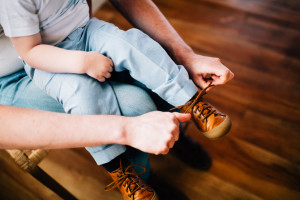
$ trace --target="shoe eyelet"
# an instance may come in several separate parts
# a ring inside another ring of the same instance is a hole
[[[117,174],[117,177],[120,178],[120,176],[121,175]]]
[[[204,121],[206,120],[202,120],[202,123],[206,122]]]

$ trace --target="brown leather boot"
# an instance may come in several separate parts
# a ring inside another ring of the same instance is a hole
[[[192,115],[192,119],[200,131],[203,135],[210,139],[216,139],[221,137],[228,133],[231,127],[231,121],[228,115],[222,113],[218,111],[218,110],[208,103],[203,101],[203,100],[202,96],[206,94],[206,91],[208,88],[213,86],[212,83],[210,85],[202,90],[200,88],[193,98],[184,105],[177,107],[173,109],[179,108],[182,113],[189,113]]]
[[[105,187],[105,191],[109,191],[117,187],[120,191],[122,195],[124,200],[158,200],[158,197],[154,190],[143,181],[139,176],[145,172],[145,168],[143,166],[136,164],[131,164],[126,167],[126,168],[122,166],[122,163],[120,163],[120,168],[110,173],[108,172],[114,181]],[[134,170],[133,166],[138,166],[144,169],[143,173],[139,174]]]

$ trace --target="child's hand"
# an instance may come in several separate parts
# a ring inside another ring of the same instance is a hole
[[[93,52],[86,52],[86,54],[83,65],[84,67],[84,71],[85,73],[101,82],[104,82],[106,78],[107,79],[111,77],[111,73],[113,70],[113,61],[100,53],[96,51],[91,51]]]

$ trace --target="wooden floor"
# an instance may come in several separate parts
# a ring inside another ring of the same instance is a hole
[[[166,156],[151,156],[151,164],[153,172],[172,186],[186,195],[186,199],[196,200],[201,199],[265,199],[292,200],[300,199],[300,19],[300,2],[296,0],[189,0],[155,0],[158,6],[187,43],[199,54],[219,57],[235,74],[235,79],[226,85],[216,88],[205,97],[211,103],[231,117],[233,124],[230,134],[221,140],[211,141],[198,134],[194,126],[190,125],[187,130],[208,152],[213,162],[211,168],[206,171],[196,170],[182,162],[172,153]],[[111,181],[101,168],[96,165],[88,153],[83,149],[55,150],[39,165],[47,172],[79,198],[89,200],[98,199],[111,200],[122,198],[116,190],[105,194],[103,187]],[[0,199],[60,199],[56,195],[39,183],[29,175],[22,172],[8,160],[6,153],[0,150]],[[124,29],[131,27],[110,4],[106,3],[96,14],[96,17],[109,21]]]

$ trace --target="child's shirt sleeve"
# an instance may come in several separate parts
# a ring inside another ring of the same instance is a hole
[[[0,23],[3,28],[5,35],[9,37],[18,37],[27,36],[35,34],[39,32],[39,19],[37,14],[37,10],[35,4],[32,0],[0,0]]]

